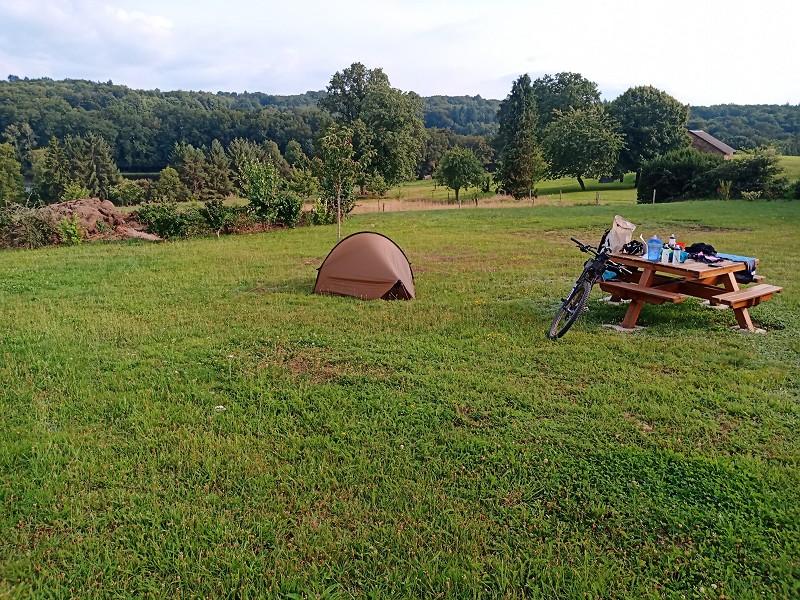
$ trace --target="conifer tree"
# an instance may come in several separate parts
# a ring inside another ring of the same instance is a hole
[[[499,160],[497,178],[503,191],[518,199],[528,195],[533,189],[536,182],[546,173],[547,165],[537,141],[537,112],[535,98],[530,78],[527,74],[521,76],[513,83],[511,93],[502,101],[498,112],[499,132],[496,140],[498,149]]]
[[[207,164],[207,186],[201,195],[204,199],[211,198],[226,198],[233,190],[233,185],[231,181],[231,171],[230,166],[231,162],[222,145],[216,138],[212,141]]]

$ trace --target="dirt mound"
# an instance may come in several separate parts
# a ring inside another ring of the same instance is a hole
[[[132,238],[156,241],[162,239],[157,236],[144,231],[144,227],[134,219],[122,213],[109,201],[96,198],[88,198],[59,203],[50,205],[44,208],[52,213],[54,220],[59,221],[63,219],[76,219],[79,226],[89,240],[100,239],[128,239]]]

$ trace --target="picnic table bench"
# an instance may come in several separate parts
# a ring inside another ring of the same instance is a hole
[[[642,257],[613,253],[611,259],[615,262],[635,269],[631,275],[622,275],[613,280],[600,282],[600,288],[611,294],[613,300],[627,299],[631,301],[621,325],[625,329],[634,329],[644,304],[680,303],[690,296],[708,300],[711,305],[724,305],[732,308],[740,329],[755,331],[748,309],[782,291],[781,287],[760,283],[745,289],[740,289],[734,273],[747,269],[745,263],[727,260],[712,265],[690,259],[680,264],[654,262]]]

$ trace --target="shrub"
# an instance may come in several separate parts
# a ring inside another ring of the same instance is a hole
[[[32,208],[18,204],[11,204],[0,209],[0,244],[6,247],[27,248],[37,248],[56,243],[59,239],[56,223],[50,211],[39,208]]]
[[[295,193],[290,191],[283,191],[278,193],[275,205],[275,210],[273,223],[283,225],[289,227],[295,227],[299,222],[302,211],[303,201],[301,197]]]
[[[123,206],[130,206],[139,204],[146,200],[146,193],[144,188],[136,182],[130,179],[123,179],[121,182],[111,187],[110,192],[111,199],[116,205]]]
[[[336,220],[336,214],[329,211],[327,206],[321,199],[317,199],[314,204],[312,209],[309,213],[308,218],[309,224],[314,225],[324,225],[334,223]]]
[[[279,187],[279,176],[274,166],[268,162],[254,162],[247,163],[243,170],[244,188],[249,201],[249,210],[261,220],[267,222],[274,222],[276,215],[276,205]]]
[[[66,245],[77,245],[81,243],[83,238],[83,233],[79,225],[77,217],[73,215],[73,217],[61,219],[57,225],[58,235],[60,242]]]
[[[223,232],[229,232],[234,222],[235,217],[232,210],[224,205],[223,201],[219,199],[208,200],[200,210],[200,213],[208,227],[218,235]]]
[[[149,203],[141,206],[136,213],[138,220],[147,227],[148,231],[157,235],[163,238],[180,237],[186,235],[188,230],[188,223],[184,216],[178,211],[177,204],[173,202],[165,203]]]
[[[70,182],[65,187],[60,200],[62,202],[81,199],[89,198],[93,195],[90,190],[78,182]]]
[[[726,161],[720,157],[690,149],[684,149],[670,152],[645,163],[642,168],[637,194],[638,203],[652,202],[653,190],[656,190],[656,202],[668,202],[696,198],[711,198],[717,196],[725,198],[743,198],[745,192],[760,192],[758,197],[769,198],[785,197],[788,193],[788,184],[782,176],[777,157],[772,151],[759,151],[753,154]]]
[[[793,190],[793,197],[796,199],[800,199],[800,180],[798,180],[795,184]]]
[[[373,195],[383,197],[389,191],[389,187],[382,175],[378,174],[374,174],[369,176],[366,183],[366,188],[369,193]]]

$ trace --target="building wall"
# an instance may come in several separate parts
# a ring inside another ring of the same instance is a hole
[[[690,134],[692,142],[692,146],[696,149],[703,152],[714,154],[722,156],[726,159],[730,159],[732,155],[723,153],[720,149],[704,140],[696,136]]]

